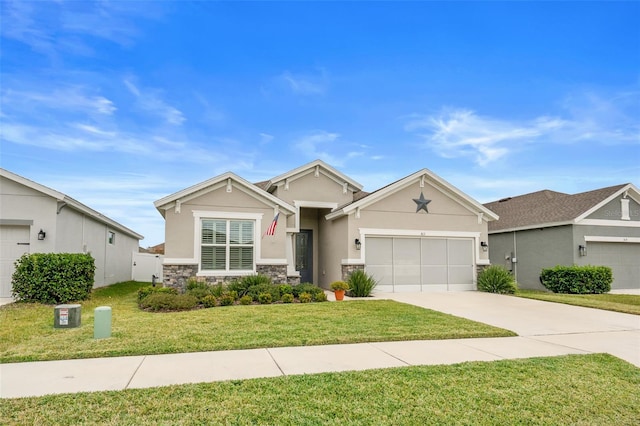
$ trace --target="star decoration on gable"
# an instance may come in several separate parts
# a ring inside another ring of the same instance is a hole
[[[425,199],[423,194],[421,191],[420,197],[412,200],[417,204],[416,212],[417,214],[420,210],[424,210],[427,213],[429,213],[427,206],[431,201],[432,200]]]

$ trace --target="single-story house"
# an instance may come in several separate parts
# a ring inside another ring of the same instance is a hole
[[[359,183],[322,161],[317,160],[266,181],[251,183],[236,174],[228,172],[165,197],[154,203],[165,220],[165,254],[163,274],[165,286],[183,287],[190,276],[213,282],[227,282],[240,276],[261,273],[271,276],[275,282],[288,283],[312,282],[326,288],[334,281],[346,279],[354,269],[363,269],[379,280],[377,292],[472,290],[476,288],[477,270],[488,264],[488,222],[498,219],[496,214],[427,169],[420,170],[371,193],[364,192]]]
[[[91,253],[95,260],[95,288],[132,279],[132,254],[138,251],[139,241],[144,237],[135,232],[64,194],[1,168],[0,170],[0,297],[11,297],[11,279],[14,269],[14,262],[25,253]]]
[[[576,194],[569,194],[546,190],[502,199],[484,205],[499,215],[499,220],[489,223],[490,260],[492,264],[502,264],[514,273],[517,281],[522,288],[544,290],[539,280],[541,269],[561,265],[601,265],[611,267],[613,272],[612,290],[640,289],[640,195],[637,187],[628,183]]]

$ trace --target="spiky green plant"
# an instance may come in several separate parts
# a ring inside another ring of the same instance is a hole
[[[500,265],[491,265],[483,270],[478,276],[477,285],[478,290],[486,292],[502,294],[513,294],[517,289],[517,285],[511,273],[507,269]]]

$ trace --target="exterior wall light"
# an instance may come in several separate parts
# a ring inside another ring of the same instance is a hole
[[[582,256],[586,256],[587,254],[587,249],[586,245],[579,245],[578,247],[579,255]]]
[[[46,231],[45,233],[42,229],[38,232],[37,236],[38,240],[42,241],[43,240],[44,240],[46,236]]]
[[[361,250],[361,242],[357,237],[355,240],[355,244],[356,250]]]
[[[486,252],[488,251],[488,243],[484,241],[482,241],[480,242],[480,246],[481,246],[483,251]]]

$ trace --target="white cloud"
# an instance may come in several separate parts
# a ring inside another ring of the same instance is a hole
[[[260,139],[260,144],[262,145],[270,143],[274,138],[274,136],[266,133],[259,133]]]
[[[342,157],[329,154],[328,149],[334,149],[339,145],[336,143],[341,136],[337,133],[332,133],[321,130],[312,132],[298,139],[295,143],[295,147],[304,153],[308,158],[315,159],[320,159],[330,164],[339,166],[344,163],[344,158]]]
[[[322,95],[327,91],[328,85],[328,79],[325,71],[322,69],[320,75],[300,74],[294,74],[288,71],[286,71],[278,77],[281,79],[293,93],[299,95]]]
[[[637,119],[639,111],[638,105],[639,93],[629,92],[623,95],[608,99],[588,93],[577,96],[568,97],[563,104],[564,116],[554,116],[546,115],[523,121],[503,119],[479,115],[472,110],[461,108],[444,109],[438,114],[423,116],[413,115],[405,126],[405,130],[417,133],[425,140],[426,145],[444,158],[472,157],[478,165],[485,166],[507,156],[524,144],[537,143],[574,143],[587,141],[602,144],[640,143],[640,124]]]
[[[60,111],[64,110],[92,114],[111,115],[118,110],[112,101],[100,95],[92,94],[88,94],[91,90],[82,86],[63,86],[58,88],[52,88],[48,91],[24,91],[7,89],[2,94],[1,100],[3,108],[7,109],[25,111],[29,112],[40,111],[44,109],[55,109]]]
[[[129,78],[124,79],[124,83],[127,88],[136,98],[136,103],[140,109],[163,118],[168,123],[172,125],[179,126],[183,124],[186,119],[181,111],[174,107],[168,104],[160,98],[160,94],[158,90],[151,89],[143,91],[140,90]]]

